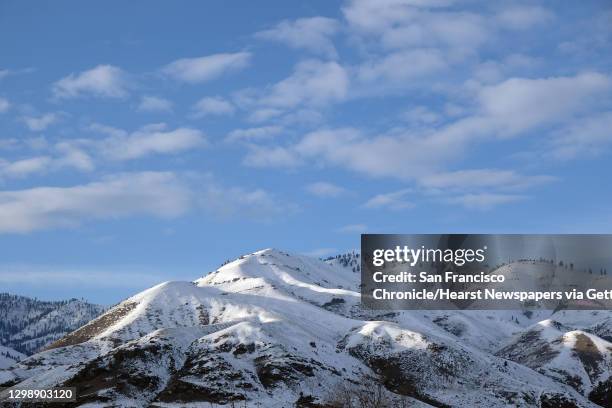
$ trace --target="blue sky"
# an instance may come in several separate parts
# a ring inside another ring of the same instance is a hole
[[[565,2],[487,2],[439,0],[344,1],[154,2],[2,1],[0,14],[0,290],[45,298],[81,297],[109,304],[162,280],[193,279],[217,267],[223,260],[268,247],[321,256],[359,247],[359,233],[495,232],[610,232],[612,224],[610,177],[612,136],[612,8],[607,1]]]

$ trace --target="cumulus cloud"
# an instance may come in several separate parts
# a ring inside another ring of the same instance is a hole
[[[265,122],[271,119],[281,116],[285,112],[281,109],[275,108],[258,108],[249,114],[248,119],[251,122],[258,123]]]
[[[351,0],[346,3],[342,10],[345,17],[350,24],[359,29],[365,31],[380,31],[386,29],[387,27],[399,24],[413,17],[413,13],[422,9],[433,9],[450,5],[454,1],[444,0],[387,0],[383,2],[373,2],[366,0]]]
[[[333,198],[341,196],[347,192],[345,188],[336,185],[332,183],[320,181],[322,182],[318,182],[312,183],[306,186],[306,191],[313,195],[320,197],[329,198]]]
[[[264,168],[267,167],[294,167],[299,166],[302,162],[299,156],[290,149],[278,146],[270,146],[262,147],[253,145],[249,147],[249,151],[244,160],[243,159],[243,164],[247,166]]]
[[[266,147],[250,149],[244,163],[260,167],[289,167],[298,165],[306,160],[342,167],[372,176],[388,176],[404,179],[410,179],[422,173],[439,161],[438,156],[452,154],[453,146],[438,145],[430,139],[415,137],[408,135],[391,135],[367,136],[357,129],[349,128],[319,130],[307,133],[300,141],[287,147]],[[384,156],[384,160],[379,159]]]
[[[127,84],[126,75],[120,68],[110,65],[99,65],[95,67],[77,74],[73,73],[68,76],[61,79],[53,84],[52,89],[55,97],[60,98],[74,98],[84,96],[91,96],[105,98],[121,98],[127,96]]]
[[[213,115],[230,115],[234,113],[235,109],[233,105],[228,101],[220,97],[206,97],[199,100],[193,107],[194,117],[201,117]]]
[[[479,92],[478,99],[484,117],[494,120],[500,128],[500,133],[513,134],[552,122],[562,121],[576,113],[588,109],[594,98],[610,89],[612,82],[608,76],[593,71],[572,76],[537,79],[513,78],[506,80],[499,84],[485,87]]]
[[[245,68],[249,65],[252,54],[248,52],[238,52],[236,53],[223,53],[195,58],[186,58],[177,60],[167,65],[162,69],[162,73],[176,80],[191,83],[198,83],[212,80],[221,76],[224,74],[241,70]]]
[[[442,159],[456,154],[453,143],[446,145],[434,138],[410,133],[373,135],[367,135],[356,129],[348,128],[328,129],[311,132],[305,135],[292,149],[301,157],[328,164],[342,167],[372,176],[381,177],[388,176],[401,179],[409,180],[428,172],[434,167],[438,166]]]
[[[120,218],[137,214],[143,214],[161,217],[176,217],[188,210],[191,204],[190,192],[172,173],[158,172],[144,172],[122,174],[108,177],[100,181],[68,187],[38,187],[24,190],[0,191],[0,233],[23,233],[46,228],[78,226],[84,220]]]
[[[453,171],[444,170],[451,162],[463,160],[463,153],[475,132],[489,132],[496,129],[490,126],[481,128],[487,121],[480,119],[457,124],[439,131],[424,134],[405,132],[367,136],[358,130],[349,128],[320,130],[306,134],[299,142],[286,147],[258,147],[250,149],[245,159],[245,164],[260,167],[294,167],[310,161],[324,165],[334,165],[373,177],[390,177],[412,183],[416,188],[413,195],[433,195],[438,201],[447,201],[450,196],[478,194],[485,192],[505,193],[525,190],[556,181],[555,177],[547,175],[524,175],[512,170],[488,169],[472,169]],[[406,189],[386,194],[382,194],[372,198],[364,205],[368,208],[406,209],[414,204],[404,198],[411,190]],[[499,202],[488,197],[489,207]],[[464,202],[475,205],[467,195]]]
[[[155,96],[142,96],[139,104],[137,110],[144,112],[171,112],[173,106],[172,102],[164,98],[159,97]]]
[[[281,22],[271,29],[261,31],[255,34],[257,38],[274,41],[286,44],[290,47],[298,49],[303,49],[332,58],[337,57],[337,52],[330,38],[339,30],[339,24],[334,18],[320,17],[302,18],[293,21],[285,20]]]
[[[23,116],[21,119],[26,126],[32,131],[40,131],[44,130],[52,124],[55,123],[59,120],[59,115],[54,113],[47,113],[40,116]]]
[[[312,124],[321,120],[320,110],[333,104],[346,100],[349,91],[350,73],[346,68],[334,61],[325,61],[310,59],[297,63],[289,76],[277,82],[260,89],[245,89],[234,94],[234,102],[242,109],[248,112],[246,120],[256,123],[261,123],[271,120],[285,125],[296,124]]]
[[[318,106],[343,100],[347,94],[349,83],[349,77],[345,69],[336,62],[324,62],[316,60],[307,60],[297,64],[291,76],[273,85],[265,96],[258,102],[269,107],[284,108],[293,108],[304,103]]]
[[[542,128],[561,124],[573,117],[588,111],[597,97],[607,92],[612,83],[607,76],[597,73],[584,73],[573,76],[537,79],[513,78],[494,85],[480,87],[476,94],[476,106],[469,114],[454,121],[417,128],[405,129],[399,128],[387,133],[369,135],[357,129],[349,128],[325,129],[307,133],[298,141],[286,146],[252,149],[247,153],[245,163],[258,166],[294,166],[307,160],[337,166],[375,177],[392,177],[404,180],[418,180],[425,176],[439,173],[451,163],[460,161],[475,143],[493,138],[516,137]]]
[[[269,139],[280,134],[283,130],[283,128],[279,126],[265,126],[261,127],[257,127],[242,129],[236,129],[228,133],[227,137],[225,139],[226,142],[249,141],[253,142],[262,140]]]
[[[210,175],[189,177],[171,172],[136,172],[110,175],[98,181],[66,187],[38,187],[22,190],[0,191],[0,233],[26,233],[42,229],[72,227],[78,226],[87,221],[115,219],[142,215],[163,218],[175,218],[192,211],[203,211],[211,216],[219,218],[248,217],[263,220],[293,212],[297,209],[295,205],[284,203],[272,194],[262,189],[247,189],[240,187],[228,187],[220,184]]]
[[[394,52],[382,58],[374,59],[363,63],[357,67],[357,78],[361,81],[367,83],[374,83],[375,86],[404,86],[410,84],[407,82],[420,77],[429,76],[438,73],[447,67],[446,63],[443,56],[438,49],[419,49],[417,50],[411,50]]]
[[[43,138],[15,141],[12,148],[35,150],[40,153],[34,157],[30,157],[13,161],[5,160],[0,160],[0,178],[8,178],[23,177],[34,174],[46,174],[51,171],[55,171],[68,168],[83,171],[92,171],[99,163],[107,161],[122,161],[138,159],[152,155],[175,154],[206,146],[207,142],[204,133],[198,129],[183,127],[170,130],[165,123],[150,124],[131,132],[105,125],[94,123],[87,128],[93,132],[101,134],[106,137],[86,138],[60,139],[52,143]]]
[[[487,20],[481,16],[474,13],[463,11],[450,11],[441,6],[446,6],[450,2],[422,2],[398,0],[393,0],[382,2],[373,2],[366,0],[352,0],[343,9],[343,13],[351,29],[359,35],[375,38],[387,48],[441,47],[458,55],[475,50],[487,40],[488,34]]]
[[[367,201],[364,205],[365,208],[376,209],[402,210],[414,208],[415,204],[414,203],[406,199],[406,196],[414,192],[410,189],[404,189],[393,192],[375,195]]]
[[[108,137],[100,141],[89,141],[88,145],[92,145],[95,149],[105,157],[115,160],[126,160],[139,158],[154,154],[174,154],[206,145],[206,140],[202,131],[191,128],[179,128],[169,131],[166,124],[160,123],[145,126],[131,133],[110,127],[98,125],[92,125],[91,130],[107,133]]]
[[[57,142],[54,147],[59,156],[54,159],[55,166],[60,168],[65,167],[69,167],[84,171],[89,171],[93,170],[95,166],[92,157],[88,153],[78,146],[77,146],[72,143],[64,141]]]
[[[50,146],[41,146],[41,149],[47,150],[45,154],[13,160],[0,159],[0,180],[5,179],[23,178],[35,175],[45,175],[51,172],[69,168],[84,171],[89,171],[93,169],[93,163],[89,155],[75,147],[64,142],[60,142]],[[30,144],[35,149],[38,141],[30,141],[22,143],[16,143],[14,147],[22,147],[26,144]]]
[[[594,98],[610,88],[610,78],[598,73],[586,73],[570,77],[559,77],[540,79],[513,78],[494,85],[481,88],[477,94],[478,108],[472,115],[444,125],[427,130],[405,130],[377,135],[367,135],[357,129],[345,128],[320,130],[308,133],[297,143],[285,147],[251,150],[247,156],[247,163],[263,166],[294,165],[305,158],[342,167],[372,176],[387,176],[408,180],[439,172],[439,168],[454,160],[460,159],[471,144],[484,138],[516,136],[538,128],[565,121],[569,117],[588,109]],[[274,156],[267,160],[265,155]]]
[[[18,178],[27,176],[31,174],[43,172],[50,166],[52,159],[46,156],[41,156],[18,160],[11,162],[4,160],[0,160],[0,178]]]

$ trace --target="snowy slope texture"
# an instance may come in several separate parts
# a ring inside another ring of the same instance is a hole
[[[13,365],[17,362],[27,357],[21,353],[20,353],[13,349],[6,347],[0,345],[0,369],[5,369]]]
[[[343,267],[349,269],[355,273],[361,273],[361,260],[360,256],[358,252],[353,251],[326,258],[324,261],[330,265]]]
[[[88,303],[81,300],[73,299],[62,301],[43,301],[22,296],[18,296],[0,292],[0,344],[28,355],[38,351],[45,346],[61,338],[70,332],[78,328],[99,315],[106,310],[103,306]]]
[[[0,371],[0,386],[40,387],[73,386],[80,390],[76,406],[163,407],[208,407],[214,404],[256,407],[355,407],[346,400],[376,389],[388,402],[374,406],[501,407],[575,408],[605,406],[605,376],[610,374],[608,342],[591,332],[609,315],[589,316],[589,327],[582,327],[578,315],[564,317],[563,324],[577,333],[567,340],[567,346],[576,348],[587,337],[603,357],[588,368],[589,387],[578,388],[572,383],[520,357],[520,351],[506,352],[526,332],[545,319],[558,319],[557,314],[509,312],[440,312],[434,311],[390,312],[363,311],[359,306],[359,273],[353,272],[353,265],[314,259],[269,249],[240,257],[193,282],[165,282],[129,298],[92,321],[11,368]],[[571,353],[566,353],[550,366],[578,370]],[[592,398],[593,380],[602,383],[603,392]]]

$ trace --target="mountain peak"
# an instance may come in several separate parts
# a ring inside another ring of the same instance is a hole
[[[133,296],[59,341],[52,347],[21,362],[13,369],[0,371],[0,384],[77,387],[84,393],[78,404],[114,403],[121,406],[179,406],[246,401],[248,406],[287,407],[304,399],[324,405],[342,383],[364,388],[373,387],[372,378],[384,385],[390,398],[401,399],[418,406],[417,400],[433,406],[507,406],[511,397],[513,406],[544,407],[543,401],[574,401],[576,406],[595,407],[586,398],[587,387],[578,389],[554,376],[552,369],[547,375],[521,363],[524,341],[511,335],[525,330],[525,338],[551,342],[542,347],[563,351],[563,347],[541,334],[531,317],[515,312],[385,312],[367,311],[360,308],[359,275],[350,268],[359,256],[336,257],[326,261],[269,248],[242,256],[193,282],[164,282]],[[581,361],[596,352],[604,355],[609,344],[588,333],[604,333],[607,315],[589,315],[589,321],[562,312],[550,319],[558,322],[551,337],[562,338],[576,350],[583,350],[567,370],[580,370]],[[607,374],[608,354],[591,366],[592,387]],[[512,337],[512,341],[501,354],[496,354],[505,339]],[[489,384],[486,393],[482,392],[482,383]]]

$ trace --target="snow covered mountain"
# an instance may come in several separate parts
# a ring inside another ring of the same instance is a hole
[[[193,282],[165,282],[129,298],[82,327],[8,369],[0,370],[0,386],[46,387],[76,386],[80,396],[75,406],[166,407],[204,406],[235,403],[251,407],[342,407],[362,392],[374,391],[387,402],[378,406],[491,407],[610,407],[609,395],[611,351],[609,340],[611,312],[552,312],[482,311],[458,312],[439,311],[373,312],[359,308],[359,276],[351,262],[323,261],[269,249],[246,255]]]
[[[99,315],[107,309],[102,306],[88,303],[81,300],[73,299],[62,301],[43,301],[22,296],[13,295],[6,293],[0,293],[0,345],[12,348],[21,353],[29,355],[39,350],[46,345],[61,338],[70,332],[78,328]]]

